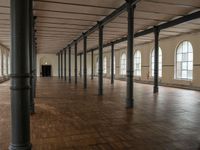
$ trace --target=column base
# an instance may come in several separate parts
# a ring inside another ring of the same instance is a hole
[[[9,149],[10,150],[31,150],[32,148],[32,144],[24,145],[20,145],[10,144]]]
[[[158,93],[158,87],[154,87],[153,92],[154,93]]]
[[[126,107],[127,109],[132,108],[134,107],[134,103],[133,105],[134,100],[132,99],[126,99]]]

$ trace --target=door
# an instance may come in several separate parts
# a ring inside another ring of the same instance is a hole
[[[42,76],[45,77],[51,77],[51,65],[42,65]]]

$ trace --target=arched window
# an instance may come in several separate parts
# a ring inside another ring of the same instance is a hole
[[[162,51],[160,47],[159,48],[159,77],[162,77]],[[154,61],[155,49],[153,49],[151,55],[151,75],[153,78],[154,74]]]
[[[103,73],[106,74],[107,72],[107,60],[106,55],[103,60]]]
[[[99,62],[99,58],[97,56],[96,63],[96,75],[98,75]]]
[[[121,55],[120,62],[120,74],[122,75],[126,75],[126,53],[124,53]]]
[[[186,80],[192,80],[193,78],[193,49],[191,43],[187,41],[183,41],[185,42],[180,43],[176,51],[176,77],[177,79]]]
[[[141,52],[138,50],[137,50],[134,55],[134,75],[137,76],[141,76]]]

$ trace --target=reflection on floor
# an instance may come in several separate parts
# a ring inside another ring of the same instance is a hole
[[[31,137],[33,146],[33,150],[64,150],[69,149],[82,150],[86,149],[109,150],[114,149],[118,150],[122,149],[147,150],[160,150],[165,149],[170,150],[177,149],[188,150],[199,149],[200,139],[200,92],[172,88],[160,87],[160,92],[157,96],[152,93],[152,85],[135,84],[134,99],[135,108],[129,110],[125,109],[125,105],[126,85],[125,81],[116,81],[114,86],[110,85],[110,80],[104,79],[104,96],[97,96],[98,87],[97,86],[97,78],[92,81],[88,78],[88,89],[84,90],[81,80],[76,87],[74,83],[70,83],[54,78],[39,78],[37,84],[36,113],[31,119]],[[10,141],[10,111],[9,88],[9,81],[0,85],[0,150],[6,150]]]

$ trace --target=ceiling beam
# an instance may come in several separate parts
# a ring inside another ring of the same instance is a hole
[[[159,25],[157,26],[159,30],[167,29],[167,28],[175,26],[185,22],[200,18],[200,11],[198,11],[193,13],[192,13],[176,19],[170,21]],[[154,27],[150,28],[146,30],[139,32],[138,32],[134,34],[134,38],[135,38],[149,34],[153,33],[154,31]],[[113,43],[116,44],[123,42],[127,40],[127,37],[123,37],[120,39],[118,39],[114,41],[104,44],[103,47],[107,47],[112,45]],[[87,51],[89,52],[95,50],[99,49],[97,48],[99,47],[94,47],[96,48],[93,48]]]
[[[124,3],[124,4],[115,10],[109,15],[105,17],[105,18],[101,20],[95,25],[87,31],[85,32],[85,36],[87,36],[91,34],[97,30],[98,30],[99,25],[105,25],[110,22],[118,16],[124,12],[125,12],[125,11],[127,7],[127,3]],[[83,35],[81,35],[81,36],[77,38],[77,39],[73,41],[65,47],[66,49],[69,45],[73,45],[75,42],[76,40],[76,42],[80,41],[83,37]],[[132,0],[132,5],[138,4],[136,3],[140,1],[141,0],[139,0]]]

